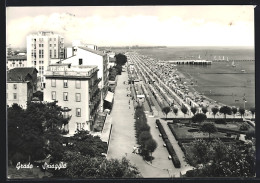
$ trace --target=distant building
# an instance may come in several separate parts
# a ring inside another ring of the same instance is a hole
[[[48,65],[49,65],[58,61],[62,59],[64,59],[64,39],[61,35],[57,34],[55,34],[52,32],[39,32],[36,34],[32,34],[28,36],[27,37],[27,66],[32,67],[36,67],[39,72],[40,87],[42,90],[45,86],[45,79],[44,75]]]
[[[38,71],[34,68],[16,68],[9,70],[7,73],[7,91],[6,95],[7,101],[7,105],[11,106],[11,105],[15,103],[19,105],[23,108],[25,109],[27,106],[27,102],[30,102],[33,96],[33,94],[36,90],[37,82],[37,73]]]
[[[105,98],[108,88],[108,73],[109,75],[108,69],[109,67],[108,62],[107,55],[100,51],[91,49],[86,47],[80,47],[75,47],[75,52],[74,50],[75,55],[68,58],[60,62],[64,64],[66,63],[68,64],[69,63],[73,66],[87,66],[89,65],[94,66],[98,66],[98,78],[102,78],[102,82],[100,82],[99,87],[102,90],[101,95],[101,110],[103,110],[103,99]]]
[[[13,56],[8,56],[7,59],[7,64],[6,62],[7,66],[6,64],[7,70],[8,70],[18,67],[27,67],[27,57],[24,55],[15,55]]]
[[[69,131],[69,135],[73,135],[77,129],[80,130],[82,129],[91,131],[93,127],[95,118],[96,118],[98,107],[100,103],[100,97],[101,93],[98,85],[101,80],[102,79],[98,79],[98,66],[89,66],[66,64],[54,64],[49,66],[47,70],[45,75],[46,79],[46,88],[44,91],[44,100],[49,102],[53,101],[57,101],[57,105],[62,106],[63,110],[63,116],[66,118],[71,117],[68,125],[64,126],[65,131]]]

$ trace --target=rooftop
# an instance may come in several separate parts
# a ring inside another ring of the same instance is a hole
[[[98,67],[96,66],[71,66],[71,64],[54,64],[49,66],[48,65],[47,71],[45,75],[47,78],[48,76],[63,77],[82,78],[91,77],[92,74],[98,71]]]
[[[102,56],[103,56],[107,55],[101,51],[91,49],[91,48],[79,46],[78,48],[82,49],[86,51],[88,51],[95,54]]]
[[[21,68],[16,68],[12,69],[7,72],[7,81],[25,81],[27,76],[29,75],[32,76],[35,71],[38,73],[37,69],[33,67],[23,67]]]
[[[7,59],[10,60],[25,60],[28,58],[24,55],[15,55],[13,56],[8,56]]]

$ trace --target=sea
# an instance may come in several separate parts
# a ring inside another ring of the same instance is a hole
[[[212,65],[207,66],[189,65],[177,65],[176,68],[185,75],[185,77],[195,82],[193,87],[195,90],[216,101],[230,106],[243,107],[249,109],[255,106],[255,74],[254,47],[167,47],[165,48],[157,48],[135,49],[130,51],[135,51],[140,54],[149,56],[159,61],[160,60],[166,61],[182,59],[199,59],[211,60],[213,61]],[[232,66],[232,60],[236,60],[234,62],[235,67]],[[219,59],[222,61],[214,61],[214,59]],[[252,60],[250,61],[237,61],[239,60]]]

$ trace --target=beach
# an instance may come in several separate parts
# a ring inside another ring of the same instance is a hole
[[[232,62],[227,60],[219,62],[213,61],[211,65],[204,66],[194,65],[175,65],[178,73],[188,85],[190,90],[191,91],[199,93],[212,100],[212,101],[216,101],[220,104],[239,107],[244,107],[248,109],[255,106],[255,61],[235,61],[234,63],[235,67],[232,66]],[[180,56],[180,52],[183,56],[187,52],[187,55],[191,55],[191,51],[193,53],[201,54],[206,51],[197,49],[194,50],[185,48],[185,49],[178,48],[176,52],[174,48],[163,48],[161,49],[146,49],[134,50],[141,54],[145,53],[151,57],[158,61],[161,60],[167,61],[168,60],[174,60]],[[217,50],[211,49],[211,53],[216,53],[216,55],[225,54],[230,56],[229,59],[233,58],[242,59],[253,59],[252,50],[246,49],[227,49],[223,50],[218,48]],[[236,54],[236,57],[233,55]],[[190,83],[193,82],[193,85]]]

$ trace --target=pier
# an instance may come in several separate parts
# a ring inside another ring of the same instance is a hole
[[[172,61],[168,61],[168,63],[180,65],[184,64],[191,65],[211,65],[212,63],[212,61],[202,60],[176,60]]]

